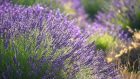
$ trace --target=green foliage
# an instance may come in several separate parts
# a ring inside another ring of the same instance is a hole
[[[128,19],[124,19],[124,17],[125,15],[121,13],[117,12],[116,11],[116,16],[110,19],[110,22],[114,24],[116,24],[122,26],[123,29],[125,29],[129,27],[129,20]]]
[[[63,6],[55,0],[35,0],[35,4],[41,4],[52,9],[59,9],[57,8],[61,9],[59,10],[63,12],[64,10]]]
[[[107,10],[105,9],[109,7],[108,5],[109,3],[109,0],[103,0],[105,1],[101,0],[81,0],[86,12],[88,13],[90,19],[94,19],[98,11],[102,10],[103,9]]]
[[[65,9],[61,6],[63,5],[57,4],[59,3],[54,0],[13,0],[11,1],[15,4],[23,5],[30,6],[34,4],[39,4],[43,5],[52,9],[58,9],[58,8],[62,11]]]
[[[95,35],[94,33],[91,37],[90,35],[88,42],[93,42],[94,40],[97,48],[98,49],[106,50],[110,48],[117,42],[116,39],[115,39],[110,35],[106,33],[101,35],[100,36],[97,32]]]
[[[92,73],[91,69],[86,67],[82,67],[80,71],[80,73],[79,71],[76,75],[76,79],[93,79],[95,78],[91,75]]]
[[[133,20],[129,19],[129,26],[134,29],[140,29],[140,13],[139,6],[135,6],[135,12],[136,10],[135,15],[136,16],[132,16],[135,18],[131,19]],[[139,3],[140,3],[140,2],[139,1]]]
[[[11,1],[15,4],[26,5],[28,5],[26,6],[33,5],[35,2],[35,0],[13,0]]]

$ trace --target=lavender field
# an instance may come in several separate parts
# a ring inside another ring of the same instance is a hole
[[[0,0],[0,79],[140,79],[140,0]]]

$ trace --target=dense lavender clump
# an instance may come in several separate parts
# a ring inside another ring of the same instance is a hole
[[[130,25],[128,24],[132,21],[130,20],[131,16],[129,17],[128,17],[129,15],[130,14],[126,14],[126,11],[130,10],[129,9],[126,5],[125,3],[126,1],[130,2],[129,0],[125,0],[121,1],[121,0],[120,1],[112,0],[112,4],[111,4],[109,9],[107,10],[109,11],[99,12],[98,13],[96,16],[95,24],[96,23],[101,24],[101,29],[102,27],[102,26],[106,29],[110,29],[106,31],[109,32],[111,32],[113,35],[114,37],[114,35],[122,40],[125,40],[130,41],[130,38],[132,35],[129,30],[130,29],[129,27]],[[136,2],[134,1],[133,0],[131,4],[133,4]],[[126,4],[129,6],[130,3]],[[131,14],[134,14],[132,13],[128,12]],[[128,18],[129,18],[130,19],[125,19]],[[124,8],[125,10],[123,10]],[[135,22],[134,24],[136,24]],[[122,11],[124,12],[121,12]]]
[[[79,61],[80,63],[80,67],[84,66],[83,65],[91,69],[92,73],[91,73],[95,79],[111,79],[109,78],[114,79],[120,79],[121,77],[122,76],[118,75],[119,73],[116,69],[117,66],[113,63],[107,63],[105,59],[105,52],[96,50],[96,45],[95,47],[94,43],[92,43],[88,45],[77,51],[77,52],[73,57],[72,59],[76,61]]]
[[[94,62],[97,62],[95,63],[93,65],[93,74],[95,74],[95,78],[100,79],[121,79],[121,77],[122,76],[118,75],[118,71],[114,69],[116,68],[114,67],[118,67],[113,63],[108,63],[104,60],[104,56],[105,56],[103,51],[97,51],[97,53],[94,58]],[[100,62],[99,64],[98,62],[99,60]]]
[[[7,59],[6,56],[10,57],[6,55],[5,56],[6,51],[3,50],[10,50],[8,51],[9,55],[11,53],[13,57],[12,56],[13,60],[11,64],[9,61],[9,67],[12,70],[6,69],[3,73],[3,68],[1,74],[1,78],[5,78],[3,77],[9,78],[12,76],[11,73],[14,72],[13,77],[14,78],[16,78],[16,75],[20,75],[18,78],[29,78],[34,75],[37,75],[37,79],[43,76],[43,78],[59,78],[60,76],[57,77],[58,73],[59,70],[63,68],[62,66],[63,66],[64,61],[68,58],[74,53],[74,51],[79,49],[81,44],[83,40],[80,41],[82,38],[80,34],[80,31],[75,27],[73,22],[68,20],[67,17],[62,14],[59,13],[59,11],[49,11],[46,9],[40,6],[26,7],[15,5],[14,7],[13,5],[8,3],[4,3],[4,4],[0,6],[1,10],[0,17],[1,15],[0,25],[1,25],[0,29],[1,33],[0,32],[1,38],[1,43],[2,47],[4,44],[4,48],[1,48],[1,56],[5,55],[4,56],[6,59],[2,59],[5,63]],[[69,54],[68,50],[70,51],[71,48],[76,48],[70,53]],[[43,68],[44,67],[48,67],[46,71],[42,70]],[[2,67],[1,68],[4,66],[8,66],[7,64],[3,63]],[[25,68],[21,68],[23,67],[29,67],[29,70]],[[24,60],[20,59],[20,58],[24,58],[25,55],[26,56]],[[20,54],[22,53],[26,53],[24,55]],[[79,43],[75,42],[77,41],[81,42]],[[7,71],[12,71],[8,73]],[[18,52],[13,52],[13,51],[17,51]],[[20,57],[19,55],[24,56]],[[17,66],[12,66],[12,65],[16,65]],[[16,71],[13,70],[16,68]],[[10,58],[10,62],[11,60],[11,56]],[[26,66],[26,64],[30,64],[28,65]],[[78,45],[78,46],[75,45],[79,44]],[[28,73],[25,72],[29,71],[28,72]],[[58,55],[55,54],[57,53]],[[50,67],[48,66],[51,65]],[[55,69],[60,69],[58,70]],[[28,70],[26,71],[23,70]]]
[[[130,44],[131,39],[130,36],[132,35],[129,31],[129,29],[123,29],[122,25],[123,21],[121,22],[121,20],[116,19],[121,17],[119,16],[124,16],[122,15],[118,15],[116,11],[119,11],[113,8],[115,7],[110,6],[111,8],[110,7],[108,11],[100,12],[98,12],[97,16],[96,14],[96,18],[93,23],[93,24],[86,28],[86,31],[88,31],[88,33],[92,35],[94,34],[98,34],[97,37],[101,37],[99,36],[103,37],[106,33],[107,34],[113,38],[111,39],[115,40],[111,42],[114,43],[116,42],[118,44],[120,42],[122,43],[120,44],[126,45]],[[118,47],[116,48],[115,46],[115,49],[113,48],[115,51],[116,49],[118,54],[119,52],[121,48],[120,45],[118,49]],[[104,39],[104,41],[98,41],[101,42],[105,42],[107,43],[106,39]],[[108,43],[111,47],[113,47],[111,46],[113,45]],[[119,1],[117,2],[122,2],[120,1]],[[122,8],[121,6],[120,8]],[[126,19],[122,19],[124,20]],[[105,46],[105,43],[104,44]],[[119,48],[119,51],[118,50]]]
[[[118,0],[120,1],[116,0],[112,0],[112,2],[108,11],[109,12],[104,13],[100,13],[98,16],[98,19],[103,22],[105,23],[109,22],[108,23],[112,24],[116,24],[122,26],[124,28],[140,29],[138,28],[139,24],[140,18],[139,20],[140,13],[138,9],[139,7],[139,2],[140,4],[139,0]]]
[[[59,10],[55,11],[50,10],[46,8],[39,6],[40,5],[27,7],[17,5],[13,5],[9,3],[3,3],[0,7],[0,64],[1,62],[0,69],[0,78],[4,79],[11,78],[16,79],[14,78],[27,79],[33,78],[36,79],[70,79],[74,78],[76,74],[80,70],[81,66],[85,66],[90,67],[93,71],[95,76],[98,75],[100,76],[95,78],[99,79],[103,79],[114,78],[119,75],[117,70],[113,69],[115,66],[110,64],[105,61],[104,56],[100,55],[101,54],[105,54],[102,52],[98,52],[94,43],[89,44],[85,44],[88,37],[88,35],[81,33],[78,27],[76,27],[74,21],[70,21],[65,15],[59,12]],[[105,66],[103,67],[99,67],[103,65]],[[99,70],[101,71],[97,72],[95,72]],[[101,76],[98,74],[102,74],[102,76]],[[107,72],[110,71],[112,72]]]

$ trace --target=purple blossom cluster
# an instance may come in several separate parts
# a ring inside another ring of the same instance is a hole
[[[98,51],[94,43],[87,44],[87,38],[90,36],[86,33],[81,33],[80,29],[76,26],[75,21],[71,20],[66,16],[58,10],[56,11],[50,10],[47,8],[42,7],[38,5],[34,6],[24,7],[26,6],[15,5],[8,3],[2,3],[0,6],[0,38],[0,42],[1,46],[3,45],[4,48],[1,47],[0,56],[3,57],[0,61],[0,78],[4,79],[13,78],[24,78],[31,79],[29,78],[56,79],[65,79],[62,74],[59,72],[63,71],[67,74],[66,79],[73,79],[82,67],[82,66],[86,66],[90,68],[93,72],[91,75],[95,76],[95,78],[100,79],[106,79],[110,78],[115,79],[120,79],[120,77],[118,71],[114,68],[117,66],[113,63],[107,63],[105,59],[105,56],[103,51]],[[9,53],[8,57],[6,57],[6,53]]]

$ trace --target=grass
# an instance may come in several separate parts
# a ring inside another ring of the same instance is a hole
[[[121,72],[123,79],[140,79],[140,72],[136,73],[132,72],[131,73],[126,71],[127,70],[125,70]]]

